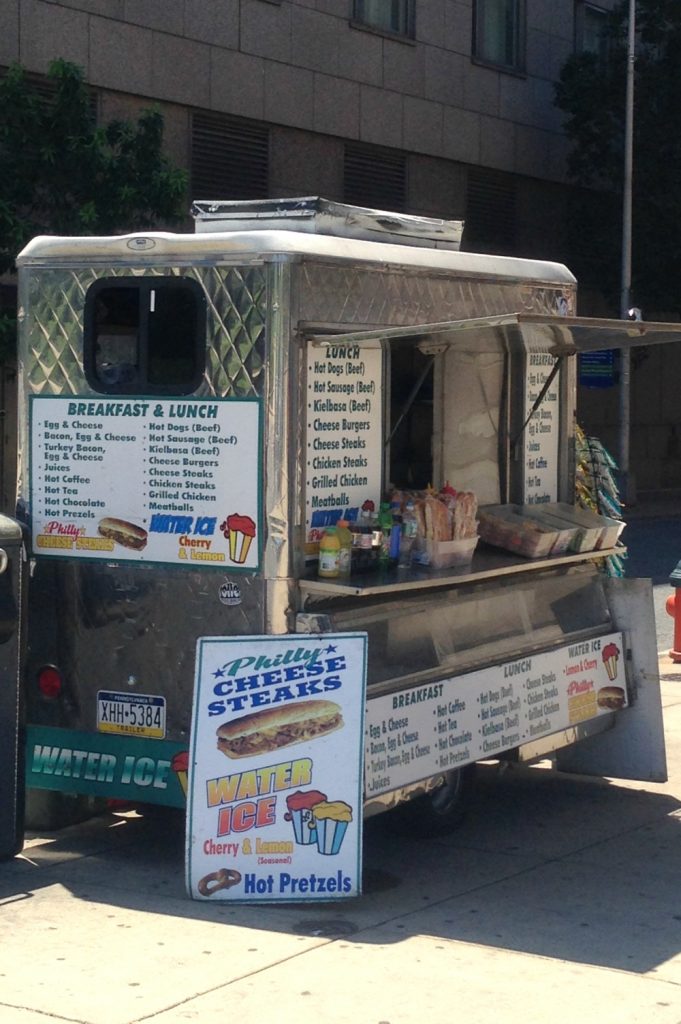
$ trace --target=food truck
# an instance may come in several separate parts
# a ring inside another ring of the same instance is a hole
[[[664,780],[666,768],[650,583],[609,577],[602,566],[620,548],[621,523],[577,510],[574,505],[576,370],[578,353],[680,339],[674,326],[577,318],[576,280],[562,264],[461,252],[461,223],[355,208],[310,198],[252,203],[195,202],[195,233],[140,232],[116,237],[36,237],[19,256],[19,518],[27,530],[31,576],[27,675],[27,786],[36,791],[184,806],[197,639],[201,638],[366,633],[364,816],[395,808],[425,829],[447,829],[457,817],[463,782],[475,762],[552,758],[559,769],[633,779]],[[323,546],[341,519],[352,538],[343,573]],[[401,555],[385,543],[414,518],[418,522]],[[277,702],[283,676],[274,671],[261,703]],[[244,696],[224,699],[217,712],[249,708]]]

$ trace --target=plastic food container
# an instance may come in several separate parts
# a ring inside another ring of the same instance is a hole
[[[429,541],[431,552],[431,564],[433,568],[447,568],[467,565],[471,563],[479,538],[475,537],[448,541]]]
[[[551,555],[559,555],[570,551],[581,550],[576,546],[580,532],[577,525],[558,515],[552,513],[549,506],[525,506],[523,514],[544,526],[549,530],[556,531],[556,538],[550,552]]]
[[[516,506],[489,506],[479,511],[479,537],[487,543],[526,557],[535,558],[548,556],[558,539],[558,531],[550,529],[539,522],[516,511]]]
[[[541,511],[549,522],[552,518],[557,524],[561,523],[573,529],[574,533],[569,545],[569,551],[586,552],[602,548],[614,547],[625,525],[624,522],[600,515],[592,511],[565,503],[556,502],[541,506]]]
[[[622,532],[625,527],[625,522],[607,517],[601,516],[600,519],[605,523],[600,537],[596,545],[597,549],[605,549],[614,547],[617,543]]]
[[[438,541],[421,539],[414,550],[413,559],[415,563],[435,570],[469,565],[472,560],[479,538],[475,537],[448,541]]]

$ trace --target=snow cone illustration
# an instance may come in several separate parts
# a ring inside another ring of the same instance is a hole
[[[251,545],[256,533],[256,525],[251,517],[235,514],[231,514],[220,524],[220,529],[229,542],[229,556],[232,561],[238,564],[243,564],[246,560]]]
[[[349,824],[352,820],[352,807],[343,801],[325,801],[316,804],[313,809],[314,824],[316,831],[316,840],[319,853],[327,855],[336,855],[340,849]]]
[[[603,648],[602,655],[602,659],[605,666],[608,677],[612,682],[617,676],[617,670],[618,660],[620,652],[618,647],[613,643],[609,643]]]
[[[314,807],[327,801],[326,795],[318,791],[311,790],[307,791],[296,791],[286,797],[287,811],[284,816],[285,820],[292,822],[294,831],[295,842],[300,845],[314,845],[317,841],[317,835],[313,812]]]
[[[188,751],[182,751],[173,756],[171,763],[171,770],[175,772],[179,782],[185,795],[187,795],[188,779],[188,768],[189,756]]]

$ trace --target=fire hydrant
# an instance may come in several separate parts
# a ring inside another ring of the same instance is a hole
[[[669,578],[670,585],[675,588],[674,594],[667,598],[665,606],[668,614],[674,618],[674,631],[673,646],[669,653],[671,660],[676,663],[681,663],[681,562],[679,562]]]

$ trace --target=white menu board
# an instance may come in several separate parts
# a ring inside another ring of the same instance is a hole
[[[371,700],[368,705],[365,735],[365,781],[367,798],[425,779],[435,774],[488,758],[494,758],[518,745],[627,706],[627,695],[623,663],[623,638],[620,632],[555,650]]]
[[[557,501],[560,416],[559,399],[560,372],[558,373],[539,406],[525,428],[524,477],[524,503],[530,505]],[[555,358],[548,353],[530,352],[527,357],[527,371],[524,419],[529,415],[533,405],[541,392],[555,364]]]
[[[305,495],[306,505],[306,544],[313,545],[319,541],[324,529],[343,517],[355,522],[363,504],[369,500],[378,511],[381,492],[382,472],[382,351],[380,346],[330,344],[322,346],[311,342],[308,347],[306,461]]]
[[[189,769],[186,869],[188,893],[195,899],[258,902],[335,900],[355,896],[360,893],[363,808],[363,741],[367,639],[364,633],[202,638],[198,641]]]
[[[67,398],[32,396],[30,405],[31,423],[30,495],[32,552],[36,555],[169,563],[192,566],[228,566],[233,571],[257,569],[260,549],[260,406],[257,400],[160,399],[147,397]]]

